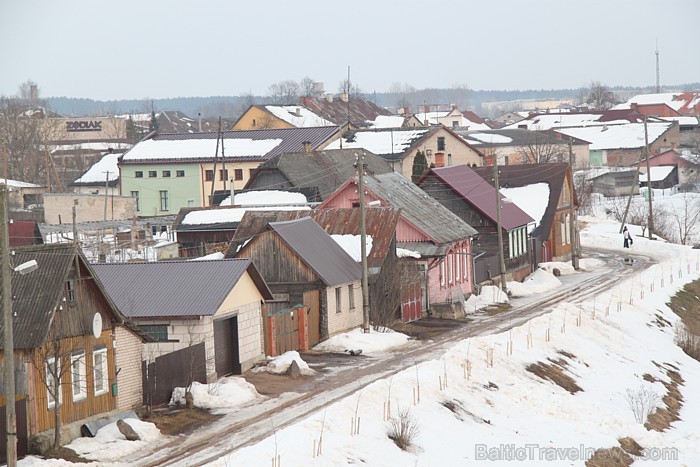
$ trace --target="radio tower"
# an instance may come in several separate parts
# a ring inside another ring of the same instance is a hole
[[[658,38],[656,41],[656,52],[655,50],[656,58],[656,92],[657,94],[661,92],[660,89],[660,84],[659,63],[659,55],[658,42]]]

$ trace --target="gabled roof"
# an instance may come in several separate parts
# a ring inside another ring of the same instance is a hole
[[[553,163],[549,164],[528,164],[499,166],[499,184],[501,188],[525,187],[545,182],[549,187],[549,202],[540,223],[530,234],[534,237],[538,237],[544,240],[549,238],[553,221],[557,210],[560,196],[568,171],[568,163]],[[493,183],[493,167],[479,167],[472,169],[489,183]],[[574,205],[578,204],[574,192]]]
[[[305,96],[300,99],[300,104],[321,117],[338,125],[345,125],[349,120],[351,124],[356,127],[361,127],[366,126],[366,121],[373,120],[380,115],[392,115],[391,112],[363,98],[352,96],[346,101],[340,98],[328,98]]]
[[[555,131],[564,135],[569,136],[590,142],[589,150],[632,149],[639,149],[644,147],[645,143],[645,125],[642,123],[627,123],[627,124],[604,126],[595,126],[576,128],[562,128]],[[663,123],[647,123],[648,140],[649,144],[652,144],[671,128],[675,123],[671,122]]]
[[[393,172],[390,173],[364,177],[365,188],[389,206],[400,208],[403,217],[439,245],[449,244],[458,241],[477,235],[477,231],[399,173]],[[358,181],[354,178],[347,182],[356,185]]]
[[[14,316],[14,347],[20,349],[31,349],[43,346],[59,306],[64,305],[62,300],[70,271],[76,263],[76,256],[83,272],[86,270],[94,276],[89,264],[81,252],[72,244],[52,244],[15,248],[12,262],[15,266],[33,260],[38,263],[38,269],[24,276],[17,272],[11,271],[12,295],[12,309]],[[99,280],[94,280],[95,284],[114,314],[113,318],[118,323],[123,323],[124,319],[104,290]],[[76,335],[90,333],[92,323],[84,323],[85,329],[69,329]],[[3,338],[2,326],[0,322],[0,344]]]
[[[476,131],[472,131],[461,128],[454,128],[453,131],[468,142],[469,144],[480,148],[504,146],[525,146],[546,144],[551,145],[568,145],[568,138],[565,140],[550,131],[540,131],[521,129],[499,129]],[[584,144],[588,146],[589,142],[573,138],[573,144]]]
[[[269,207],[258,207],[234,206],[229,205],[225,206],[220,206],[181,208],[173,224],[173,229],[178,232],[191,231],[218,231],[235,230],[245,213],[249,211],[290,210],[310,209],[310,208],[297,205]]]
[[[433,127],[429,128],[399,129],[362,130],[353,133],[351,137],[347,138],[342,141],[342,147],[349,149],[364,149],[378,155],[390,160],[401,159],[416,146],[436,132],[441,127]],[[325,149],[339,149],[341,145],[341,140],[336,140],[329,144]]]
[[[360,214],[358,208],[327,208],[310,211],[285,211],[247,212],[241,221],[229,246],[226,257],[234,257],[240,246],[254,236],[265,230],[268,223],[292,220],[310,216],[330,235],[341,234],[360,235]],[[400,209],[385,207],[367,207],[366,212],[366,234],[372,237],[372,248],[368,253],[368,268],[380,267],[386,256],[391,245],[400,216]]]
[[[261,105],[255,107],[268,112],[278,118],[286,122],[295,127],[308,127],[331,126],[336,126],[333,122],[326,119],[306,108],[300,105]]]
[[[306,265],[312,269],[327,286],[334,286],[359,280],[362,276],[361,266],[350,256],[311,218],[303,218],[290,221],[269,223],[268,228],[276,233],[299,257]]]
[[[100,263],[92,265],[100,280],[123,314],[133,319],[164,318],[189,318],[201,316],[213,316],[242,276],[247,272],[265,299],[272,299],[272,294],[250,259],[226,259],[220,260],[138,262],[128,263]]]
[[[116,186],[119,181],[119,177],[118,160],[122,153],[114,153],[110,152],[103,155],[103,157],[84,172],[79,178],[72,182],[69,186],[105,186],[106,183],[110,186]]]
[[[303,150],[303,143],[309,142],[314,149],[325,143],[339,132],[339,127],[322,127],[223,131],[225,161],[263,161],[283,152],[297,152]],[[120,164],[140,164],[146,162],[186,162],[190,163],[213,162],[216,153],[218,132],[204,132],[200,133],[153,133],[124,153]],[[219,146],[218,157],[221,158],[222,150]]]
[[[358,149],[326,149],[321,151],[286,153],[275,156],[259,166],[246,185],[246,189],[256,187],[256,178],[264,173],[277,170],[286,178],[290,185],[296,188],[311,187],[317,187],[321,198],[324,199],[331,194],[351,176],[355,173],[355,166]],[[368,151],[364,151],[364,161],[369,172],[378,174],[392,172],[391,168],[384,159]]]
[[[465,165],[438,168],[433,168],[419,179],[416,184],[420,186],[424,179],[432,174],[495,224],[497,222],[496,189],[472,169]],[[501,202],[501,225],[503,229],[510,230],[526,225],[534,220],[515,204]],[[499,193],[498,196],[501,200],[505,197]]]
[[[593,111],[589,112],[545,113],[536,113],[530,114],[527,118],[508,125],[503,128],[510,129],[516,129],[518,128],[532,130],[556,130],[571,127],[581,127],[607,125],[606,126],[622,124],[637,123],[643,122],[645,116],[635,110],[625,109],[623,110]],[[653,120],[659,121],[659,119],[650,119]]]
[[[625,104],[621,104],[615,108],[625,107],[629,107],[633,104],[643,105],[656,104],[666,104],[673,109],[683,115],[697,116],[696,110],[700,104],[700,92],[682,92],[678,93],[669,93],[647,94],[638,95],[631,98]]]

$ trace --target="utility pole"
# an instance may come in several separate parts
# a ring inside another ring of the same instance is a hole
[[[109,178],[110,171],[105,171],[106,176],[105,185],[105,189],[104,210],[104,219],[106,222],[107,218],[107,212],[108,198]]]
[[[653,194],[651,180],[651,170],[649,153],[648,136],[647,117],[645,114],[644,119],[645,145],[646,166],[647,170],[647,183],[648,203],[649,207],[648,218],[648,229],[649,239],[652,240],[652,231],[654,228],[653,223],[653,219],[652,202]]]
[[[7,199],[9,190],[7,183],[0,185],[0,208],[2,212],[1,216],[3,224],[0,230],[2,237],[0,243],[2,259],[2,289],[3,323],[4,376],[4,392],[6,412],[6,427],[7,467],[15,467],[17,463],[17,435],[16,430],[14,356],[13,321],[11,295],[11,270],[9,256],[9,228]]]
[[[573,157],[572,138],[569,138],[569,174],[571,178],[570,203],[569,221],[571,253],[572,262],[572,266],[575,270],[579,270],[579,266],[577,246],[576,224],[574,204],[573,161]]]
[[[497,223],[498,245],[499,256],[500,282],[502,291],[507,294],[507,290],[505,272],[505,264],[503,250],[503,240],[501,220],[501,208],[500,189],[498,175],[498,171],[497,156],[494,156],[493,162],[494,174],[494,181],[496,196],[496,213]]]
[[[363,310],[363,332],[370,333],[370,316],[369,303],[368,280],[368,271],[366,245],[366,218],[364,196],[364,151],[362,150],[359,155],[357,163],[359,183],[359,193],[360,225],[360,235],[362,267],[362,288]]]

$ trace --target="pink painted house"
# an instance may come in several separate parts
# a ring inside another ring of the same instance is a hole
[[[423,272],[420,294],[410,294],[402,305],[402,317],[406,321],[420,318],[425,310],[431,312],[431,305],[457,302],[473,292],[473,271],[471,239],[478,235],[477,231],[400,174],[395,172],[365,177],[365,203],[374,205],[400,208],[401,214],[396,230],[396,239],[399,256],[420,266]],[[358,179],[353,176],[324,201],[320,208],[340,208],[359,207]]]
[[[682,185],[696,183],[700,182],[700,155],[692,154],[690,150],[671,149],[649,157],[649,162],[651,166],[673,166],[677,167],[678,173],[678,183]]]

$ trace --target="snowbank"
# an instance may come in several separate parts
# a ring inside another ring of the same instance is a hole
[[[526,278],[522,283],[516,282],[508,282],[507,287],[512,297],[523,297],[546,292],[557,288],[562,285],[561,281],[555,277],[552,273],[544,269],[538,269]]]
[[[396,332],[379,332],[371,330],[371,333],[365,333],[359,328],[348,332],[334,336],[314,347],[314,350],[325,352],[343,352],[351,350],[362,350],[363,354],[372,354],[384,352],[400,346],[404,344],[409,340],[409,336]]]
[[[268,357],[268,361],[266,366],[256,368],[252,371],[264,371],[275,374],[283,374],[287,372],[292,362],[296,361],[301,371],[302,375],[313,375],[315,373],[301,357],[297,351],[289,351],[277,357]]]
[[[211,384],[202,384],[197,382],[193,382],[191,389],[194,405],[199,408],[208,409],[230,408],[243,406],[262,397],[257,392],[254,386],[241,377],[227,377],[219,380]],[[173,390],[170,405],[184,405],[186,388],[178,387]]]
[[[481,289],[480,294],[469,296],[465,303],[464,307],[467,314],[475,312],[480,309],[483,309],[493,304],[506,303],[509,301],[507,295],[501,291],[499,287],[493,286],[483,286]]]
[[[68,447],[84,458],[97,461],[101,463],[108,462],[116,462],[126,456],[148,448],[155,441],[162,436],[154,424],[142,421],[136,418],[128,418],[123,421],[129,424],[140,437],[141,441],[128,441],[119,431],[115,422],[101,428],[94,438],[84,437],[78,438],[69,444]]]

